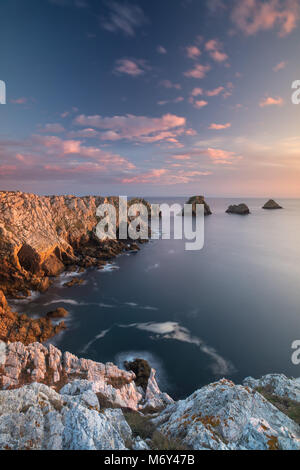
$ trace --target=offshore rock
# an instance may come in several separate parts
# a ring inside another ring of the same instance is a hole
[[[230,205],[226,212],[226,213],[233,214],[246,215],[250,214],[250,211],[247,205],[243,203],[242,204],[236,205]]]
[[[204,196],[193,196],[188,200],[186,204],[192,205],[191,212],[192,210],[192,215],[196,215],[196,207],[199,203],[199,205],[204,205],[204,215],[207,216],[212,214],[211,210],[209,206],[206,202]],[[184,209],[183,211],[183,216],[184,214]]]
[[[267,201],[263,207],[263,209],[267,209],[271,210],[278,209],[282,209],[282,207],[275,201],[271,199],[268,202]]]

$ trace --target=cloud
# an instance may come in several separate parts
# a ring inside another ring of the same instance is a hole
[[[228,59],[228,55],[222,51],[223,47],[222,43],[216,39],[213,39],[206,42],[205,47],[206,51],[208,51],[213,60],[220,63],[225,61]]]
[[[209,129],[212,130],[220,130],[227,129],[231,127],[231,123],[221,124],[212,123],[211,125],[210,123]]]
[[[168,89],[172,89],[173,88],[179,90],[181,89],[181,85],[177,83],[174,83],[169,80],[164,80],[160,82],[160,85]]]
[[[89,128],[93,128],[107,131],[100,135],[101,140],[119,140],[123,139],[143,143],[147,143],[164,141],[169,142],[176,143],[176,137],[182,134],[185,130],[186,118],[171,114],[166,114],[159,118],[152,118],[144,116],[127,115],[123,116],[105,117],[97,115],[92,116],[80,115],[75,120],[75,124]]]
[[[274,72],[277,72],[285,68],[287,64],[287,62],[283,61],[281,62],[279,62],[273,69]]]
[[[221,87],[218,87],[212,90],[209,90],[205,92],[208,97],[212,97],[217,96],[224,91],[224,87],[223,86],[219,86]]]
[[[281,106],[284,104],[284,100],[280,97],[272,98],[274,97],[269,97],[262,99],[260,103],[259,102],[259,106],[263,108],[263,107],[274,106]]]
[[[116,61],[114,71],[114,73],[119,74],[125,74],[129,75],[133,77],[136,77],[144,74],[146,70],[149,70],[149,67],[144,60],[132,59],[128,59],[124,58]]]
[[[242,158],[234,153],[236,152],[234,152],[228,151],[220,149],[213,148],[209,148],[205,150],[205,151],[213,162],[215,164],[232,164],[232,161],[235,160]]]
[[[204,100],[195,100],[193,104],[195,108],[200,109],[207,106],[208,104],[208,102]]]
[[[29,101],[28,100],[26,97],[19,97],[21,98],[12,99],[10,100],[12,104],[16,104],[20,105],[25,104]]]
[[[209,65],[204,65],[198,64],[192,69],[191,69],[184,73],[185,76],[189,78],[193,78],[200,79],[204,78],[211,68]]]
[[[121,3],[111,0],[106,3],[109,10],[107,17],[101,19],[101,26],[106,30],[112,32],[122,32],[124,35],[133,37],[135,34],[135,30],[139,28],[148,22],[148,21],[141,7],[124,2],[125,3]]]
[[[179,103],[183,101],[184,101],[184,97],[180,96],[178,96],[178,97],[172,100],[165,100],[159,101],[156,103],[160,106],[161,106],[172,103],[175,104]]]
[[[167,54],[167,50],[163,46],[159,45],[157,48],[157,52],[160,54],[164,54],[163,55]]]
[[[138,174],[128,178],[123,178],[121,182],[124,184],[141,184],[166,185],[183,184],[187,184],[200,178],[204,176],[208,176],[212,173],[207,171],[176,169],[160,168],[162,169],[153,169],[146,172]]]
[[[300,7],[298,0],[268,0],[264,1],[256,0],[244,0],[242,1],[236,0],[236,4],[232,13],[232,20],[238,29],[248,36],[253,35],[260,31],[267,31],[276,28],[280,37],[283,37],[291,33],[296,27],[299,19]]]
[[[201,51],[200,50],[197,46],[191,45],[192,46],[187,46],[185,50],[186,52],[187,57],[191,59],[196,59],[201,55]]]
[[[191,96],[195,97],[201,95],[203,95],[203,89],[198,87],[196,88],[194,88],[191,93]]]
[[[58,123],[48,123],[50,124],[46,124],[43,128],[39,129],[40,131],[41,132],[57,134],[55,133],[61,133],[65,131],[64,127],[60,124]]]

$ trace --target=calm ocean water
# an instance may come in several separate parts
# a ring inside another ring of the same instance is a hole
[[[125,359],[144,356],[157,370],[161,388],[177,399],[185,397],[200,387],[225,375],[238,383],[249,374],[256,377],[273,372],[282,372],[289,376],[300,376],[300,367],[291,363],[291,343],[300,336],[300,200],[280,200],[285,209],[281,211],[265,211],[260,208],[266,200],[256,199],[242,200],[249,205],[252,214],[246,217],[224,214],[230,203],[243,201],[231,199],[207,199],[214,214],[205,219],[205,248],[197,253],[184,251],[184,240],[160,240],[144,245],[138,254],[122,255],[103,271],[91,270],[81,276],[87,281],[82,287],[62,288],[67,276],[61,277],[47,293],[34,298],[28,303],[16,304],[19,310],[35,315],[63,306],[70,311],[67,331],[55,339],[54,344],[63,350],[98,361],[122,364]],[[185,202],[186,198],[160,199],[151,202]]]

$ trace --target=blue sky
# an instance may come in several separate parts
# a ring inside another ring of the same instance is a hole
[[[298,54],[300,3],[295,0],[209,0],[152,0],[129,1],[73,0],[11,0],[0,2],[0,80],[5,81],[7,89],[7,105],[0,105],[0,172],[1,188],[42,193],[85,194],[172,195],[205,194],[209,196],[255,196],[300,197],[299,180],[299,138],[300,108],[291,102],[291,83],[300,77]]]

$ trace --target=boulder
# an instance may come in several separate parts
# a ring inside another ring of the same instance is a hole
[[[282,209],[282,208],[277,202],[272,199],[271,198],[268,202],[267,201],[263,207],[263,209],[267,209],[271,210],[278,209]]]
[[[188,204],[192,206],[192,215],[196,215],[196,205],[204,205],[204,215],[207,216],[212,214],[211,210],[209,206],[206,202],[204,196],[193,196],[188,200],[186,204]],[[184,214],[184,209],[183,211],[183,216]]]
[[[250,214],[250,211],[247,205],[243,203],[242,204],[236,205],[230,205],[226,212],[226,213],[231,214],[246,215]]]
[[[49,318],[56,319],[60,318],[64,318],[68,316],[69,314],[69,312],[65,309],[61,307],[60,307],[55,310],[47,313],[46,316]]]
[[[125,368],[129,371],[133,371],[136,377],[135,382],[137,386],[141,386],[146,392],[151,372],[151,368],[149,364],[146,360],[142,359],[135,359],[135,360],[131,362],[125,361],[124,364]]]

